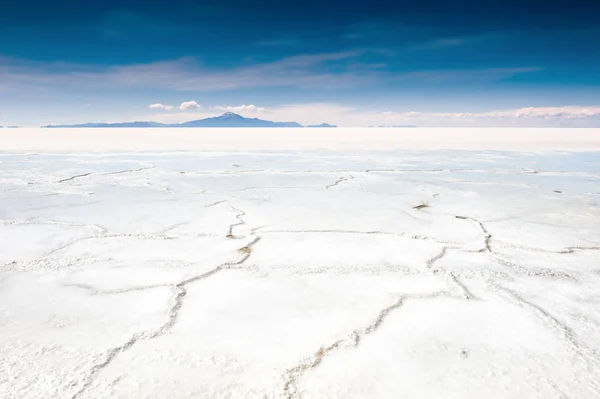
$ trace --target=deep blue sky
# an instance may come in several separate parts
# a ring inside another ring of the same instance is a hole
[[[265,1],[67,1],[42,2],[12,1],[3,5],[0,14],[0,111],[6,123],[27,124],[92,120],[118,120],[156,116],[148,109],[149,103],[178,104],[191,99],[201,104],[205,113],[217,112],[214,106],[231,107],[248,104],[275,109],[289,104],[326,104],[354,108],[356,113],[373,112],[475,113],[531,107],[600,106],[600,2],[563,1],[527,2],[510,0],[496,1],[343,2],[306,0],[301,2]]]

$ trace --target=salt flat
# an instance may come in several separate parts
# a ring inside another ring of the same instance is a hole
[[[493,398],[598,398],[600,389],[600,151],[566,151],[569,132],[555,132],[545,151],[533,151],[535,139],[480,142],[478,150],[430,149],[430,144],[415,144],[416,149],[401,149],[403,140],[358,137],[352,150],[336,136],[313,137],[296,150],[287,149],[296,138],[281,139],[256,152],[249,138],[227,151],[224,135],[204,149],[197,137],[181,136],[160,152],[157,143],[133,142],[134,131],[123,131],[124,142],[92,134],[89,142],[106,143],[98,148],[84,141],[60,141],[47,129],[46,147],[30,138],[43,133],[26,131],[21,139],[2,134],[4,149],[0,154],[0,397],[5,398]],[[593,134],[574,147],[596,149]]]
[[[65,128],[21,128],[17,129],[0,129],[0,141],[3,150],[42,150],[78,151],[151,150],[159,151],[172,150],[265,150],[269,149],[294,151],[314,149],[377,150],[408,149],[477,149],[532,150],[549,149],[572,150],[600,150],[600,128],[333,128],[270,128],[266,129],[252,128],[91,128],[84,129]]]

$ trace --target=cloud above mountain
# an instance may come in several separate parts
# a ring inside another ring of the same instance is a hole
[[[171,105],[167,105],[160,103],[149,104],[149,108],[154,109],[158,109],[171,110],[175,108],[175,107]]]
[[[222,106],[216,106],[215,109],[237,113],[244,113],[248,114],[248,113],[252,114],[257,113],[269,113],[270,111],[264,107],[260,107],[250,104],[251,105],[229,106],[224,107]]]
[[[161,103],[154,103],[147,106],[151,109],[160,109],[168,111],[179,109],[180,110],[193,110],[201,108],[199,104],[195,101],[186,101],[181,103],[178,107],[170,105],[166,105]]]
[[[180,106],[178,107],[182,110],[186,110],[199,109],[200,107],[200,106],[197,102],[193,101],[185,101],[187,102],[182,102]]]

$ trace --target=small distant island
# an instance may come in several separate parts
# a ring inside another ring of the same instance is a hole
[[[41,126],[45,128],[163,128],[167,127],[171,128],[178,127],[184,128],[188,127],[198,127],[213,128],[222,127],[226,128],[239,127],[247,128],[254,127],[260,128],[275,127],[290,127],[301,128],[306,126],[304,126],[296,122],[278,122],[263,120],[256,118],[247,118],[231,112],[227,112],[219,116],[173,124],[165,124],[156,122],[140,121],[112,123],[91,123],[67,125],[53,125]],[[337,126],[325,123],[318,125],[310,125],[306,127],[317,128],[333,128]]]
[[[313,128],[335,128],[338,126],[334,125],[332,125],[325,123],[321,123],[323,124],[315,125],[309,125],[306,127]]]

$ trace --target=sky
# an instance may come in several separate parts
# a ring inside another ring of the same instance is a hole
[[[48,124],[131,121],[183,122],[232,111],[247,117],[312,124],[325,122],[345,126],[553,126],[600,127],[600,3],[589,1],[496,1],[353,1],[305,0],[301,2],[224,0],[218,1],[101,1],[91,2],[64,0],[37,2],[9,1],[0,11],[0,125],[38,126]]]

